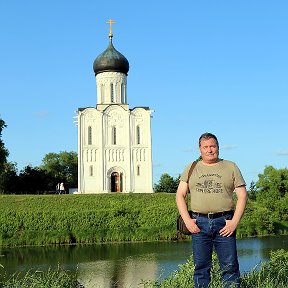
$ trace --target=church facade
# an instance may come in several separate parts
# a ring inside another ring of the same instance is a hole
[[[151,115],[153,111],[147,107],[136,107],[132,109],[129,108],[127,96],[127,77],[129,69],[129,62],[123,55],[114,48],[112,41],[113,35],[110,21],[109,47],[95,59],[93,66],[96,80],[97,96],[97,102],[96,107],[79,108],[77,112],[78,140],[78,193],[105,193],[109,192],[136,193],[153,193],[151,125]]]

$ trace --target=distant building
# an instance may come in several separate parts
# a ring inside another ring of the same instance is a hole
[[[79,108],[77,112],[78,134],[78,193],[132,192],[137,193],[149,193],[153,192],[152,173],[151,117],[153,111],[146,107],[136,107],[130,110],[127,99],[127,76],[129,69],[129,62],[122,54],[115,49],[112,43],[112,20],[109,20],[110,28],[108,48],[95,59],[93,67],[96,78],[97,96],[97,103],[96,107]]]

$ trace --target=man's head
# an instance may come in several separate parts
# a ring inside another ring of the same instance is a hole
[[[219,145],[217,137],[214,134],[210,133],[205,133],[201,135],[199,139],[199,147],[202,159],[204,163],[208,164],[212,164],[217,162],[218,161],[219,151]]]

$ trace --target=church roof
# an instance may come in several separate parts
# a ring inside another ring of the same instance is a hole
[[[113,35],[111,34],[109,35],[110,41],[108,48],[98,56],[95,60],[93,64],[93,68],[95,75],[99,74],[99,73],[112,71],[115,72],[119,72],[123,73],[127,75],[127,74],[129,70],[129,63],[127,59],[120,52],[115,49],[112,43],[112,39]]]

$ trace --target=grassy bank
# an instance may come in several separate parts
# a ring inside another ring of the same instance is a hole
[[[263,262],[258,268],[246,273],[241,276],[241,288],[288,288],[288,252],[280,249],[279,251],[271,252],[269,262]],[[175,272],[166,279],[160,282],[146,282],[145,288],[181,288],[194,287],[193,280],[194,265],[192,259],[190,258],[187,263],[179,266],[180,270]],[[211,279],[210,288],[223,288],[221,277],[220,269],[215,256],[213,266],[211,273]]]
[[[175,194],[116,194],[94,195],[56,195],[34,196],[0,196],[0,245],[33,245],[56,244],[83,243],[93,243],[123,241],[138,241],[171,240],[177,237],[175,222],[177,215],[177,211],[175,201]]]
[[[5,246],[38,245],[84,243],[94,243],[128,241],[144,241],[173,240],[177,239],[176,220],[178,214],[175,201],[175,194],[163,193],[153,194],[108,194],[86,195],[0,195],[0,245]],[[268,234],[287,233],[288,229],[287,223],[279,222],[276,214],[253,206],[253,203],[249,203],[244,217],[237,231],[239,237],[262,235]]]

